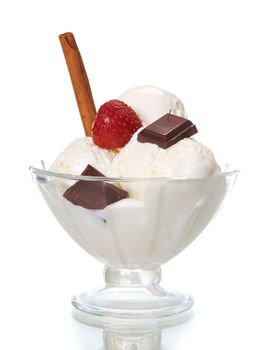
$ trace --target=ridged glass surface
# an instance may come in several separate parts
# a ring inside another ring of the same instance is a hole
[[[32,171],[35,179],[46,201],[53,213],[64,228],[77,243],[89,253],[107,265],[118,268],[142,269],[156,267],[171,259],[191,243],[202,231],[213,217],[221,205],[227,193],[228,189],[236,177],[236,172],[229,172],[224,175],[201,179],[162,179],[147,181],[128,181],[127,186],[144,188],[144,195],[143,200],[132,198],[124,199],[109,205],[101,210],[91,210],[73,204],[63,197],[63,193],[78,180],[56,176],[52,173],[43,174],[41,169],[33,168]],[[96,180],[104,185],[106,181],[117,186],[123,186],[117,181],[113,182],[108,179]]]

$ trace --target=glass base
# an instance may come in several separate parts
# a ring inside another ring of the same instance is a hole
[[[159,285],[161,277],[161,272],[160,268],[153,270],[138,270],[116,269],[105,267],[104,274],[106,284],[104,287],[92,292],[86,292],[74,295],[72,299],[72,303],[75,308],[87,314],[92,316],[92,324],[111,322],[120,324],[125,321],[138,323],[137,321],[145,322],[149,320],[150,324],[153,320],[157,322],[163,319],[166,321],[182,318],[183,314],[189,311],[193,305],[193,301],[192,297],[186,294],[169,292]]]

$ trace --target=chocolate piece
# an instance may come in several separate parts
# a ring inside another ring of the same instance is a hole
[[[151,124],[143,129],[138,135],[138,141],[143,143],[147,142],[151,143],[156,144],[160,147],[165,149],[176,143],[184,138],[188,138],[198,132],[196,127],[190,120],[168,113]]]
[[[63,195],[64,197],[75,205],[81,206],[87,209],[103,209],[108,205],[115,202],[128,197],[128,193],[125,191],[111,184],[104,181],[84,180],[79,180],[73,185],[67,189]],[[82,173],[81,175],[88,176],[96,176],[105,177],[103,174],[90,165],[88,165]]]

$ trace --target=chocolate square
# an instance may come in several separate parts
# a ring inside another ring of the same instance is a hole
[[[176,143],[184,138],[188,138],[197,133],[198,132],[196,127],[190,120],[168,113],[151,124],[143,129],[138,135],[138,141],[143,143],[147,142],[151,143],[156,144],[160,147],[165,149]]]
[[[104,181],[84,180],[79,180],[73,185],[67,189],[63,195],[64,197],[75,205],[81,206],[87,209],[103,209],[108,205],[120,200],[128,197],[128,193],[125,191],[111,184]],[[81,175],[86,176],[93,176],[106,177],[96,169],[89,164],[84,170]]]

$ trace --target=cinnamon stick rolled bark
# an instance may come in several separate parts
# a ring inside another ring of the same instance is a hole
[[[59,35],[59,38],[65,58],[69,72],[77,103],[86,136],[90,136],[91,132],[92,124],[96,115],[96,110],[88,78],[83,62],[82,58],[77,45],[73,34],[69,32]]]

